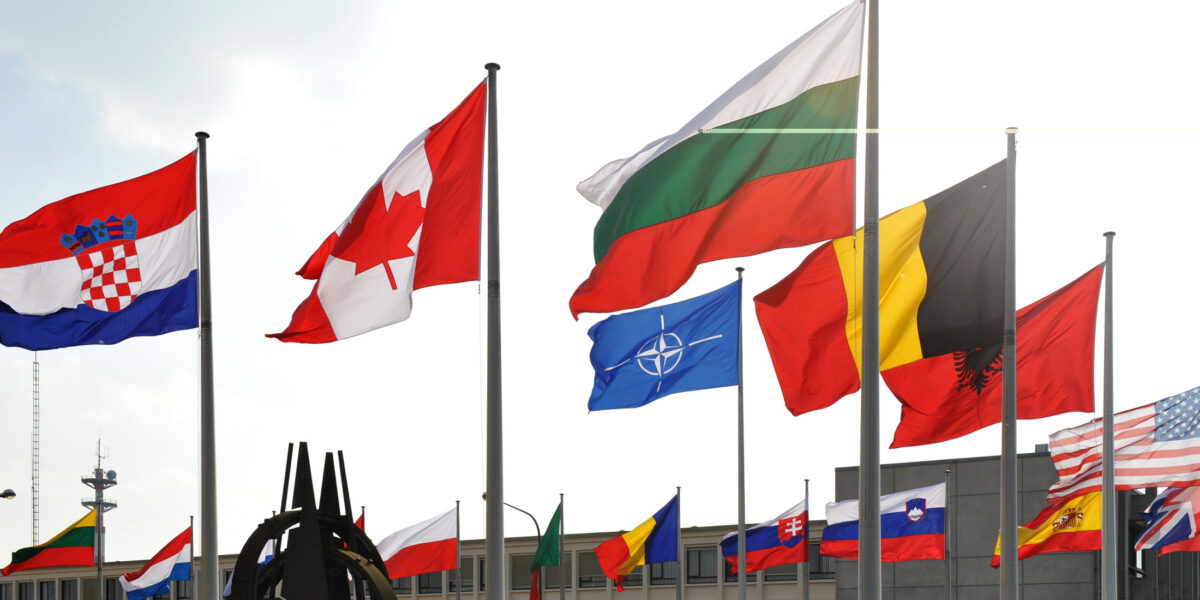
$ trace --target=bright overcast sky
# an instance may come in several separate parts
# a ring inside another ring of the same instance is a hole
[[[410,321],[329,345],[284,344],[262,336],[282,329],[312,284],[292,275],[410,139],[446,114],[485,76],[484,62],[499,62],[499,103],[506,500],[547,520],[564,492],[567,532],[631,529],[683,488],[683,526],[736,523],[735,388],[671,396],[641,409],[587,414],[592,379],[586,330],[600,315],[571,319],[566,301],[591,268],[591,230],[601,211],[574,192],[575,184],[605,164],[675,130],[747,72],[841,7],[844,0],[793,2],[616,2],[587,4],[554,2],[296,3],[8,3],[0,15],[0,226],[55,200],[155,170],[193,150],[195,130],[209,131],[220,550],[231,554],[278,504],[287,441],[307,440],[312,451],[345,450],[354,505],[366,505],[373,539],[463,503],[463,537],[483,537],[482,301],[474,282],[417,291]],[[881,126],[903,130],[881,140],[881,213],[926,198],[1004,157],[1004,126],[1019,126],[1017,299],[1023,307],[1103,261],[1103,231],[1116,230],[1116,407],[1127,409],[1200,385],[1194,228],[1200,220],[1200,195],[1193,184],[1200,131],[1194,63],[1200,7],[1187,0],[1146,4],[903,0],[882,3]],[[198,514],[197,334],[187,331],[103,346],[41,352],[41,542],[79,517],[98,436],[120,483],[110,493],[121,505],[107,516],[109,559],[148,558]],[[749,301],[745,303],[747,518],[752,523],[771,518],[802,498],[805,477],[811,479],[814,519],[833,498],[833,469],[858,462],[858,397],[796,419],[787,413]],[[0,556],[30,544],[31,352],[0,347],[0,487],[17,490],[16,500],[0,501]],[[747,298],[795,269],[811,247],[705,265],[674,300],[716,289],[745,265]],[[998,454],[998,426],[952,442],[881,454],[884,463]],[[1092,418],[1077,413],[1019,425],[1019,448],[1028,453],[1050,433]],[[889,444],[900,410],[884,388],[881,446]],[[523,514],[507,513],[508,535],[534,533]]]

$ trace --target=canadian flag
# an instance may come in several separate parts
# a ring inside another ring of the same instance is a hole
[[[285,342],[324,343],[343,339],[408,319],[411,312],[411,291],[429,286],[479,279],[480,202],[482,185],[483,138],[487,83],[481,83],[455,110],[411,141],[366,193],[347,219],[329,236],[296,274],[306,279],[317,279],[311,294],[298,306],[286,331],[267,335]]]

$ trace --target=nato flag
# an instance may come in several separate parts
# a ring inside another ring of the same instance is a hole
[[[677,303],[614,315],[594,325],[587,333],[594,343],[590,356],[596,375],[588,410],[600,410],[639,407],[673,393],[738,385],[739,323],[742,284],[739,280],[713,292]]]

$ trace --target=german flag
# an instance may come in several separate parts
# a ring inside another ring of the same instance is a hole
[[[21,549],[12,553],[11,563],[0,572],[4,577],[23,570],[64,566],[94,566],[94,531],[96,523],[96,510],[94,509],[86,515],[50,540],[36,546]]]
[[[1046,507],[1033,520],[1017,529],[1018,561],[1035,555],[1054,552],[1071,552],[1101,550],[1102,541],[1101,533],[1102,515],[1101,493],[1097,491],[1065,499]],[[998,535],[991,566],[996,569],[1000,563],[1000,539]]]
[[[959,350],[970,350],[1002,341],[1004,292],[1006,161],[1001,162],[921,202],[880,219],[880,369],[886,369]],[[829,241],[807,257],[800,267],[774,286],[755,297],[756,310],[789,411],[796,415],[826,407],[860,387],[862,311],[862,229],[854,235]]]

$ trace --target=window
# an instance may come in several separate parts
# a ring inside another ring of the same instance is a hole
[[[118,578],[110,577],[105,578],[105,598],[108,600],[125,600],[125,595],[122,587],[120,586]]]
[[[725,561],[724,566],[725,581],[728,583],[736,583],[738,580],[738,574],[734,572],[731,565]],[[757,578],[757,573],[747,573],[745,579],[747,583],[755,582]]]
[[[623,586],[627,588],[634,587],[641,587],[643,583],[643,569],[644,565],[639,565],[624,579]]]
[[[13,600],[13,589],[11,583],[0,583],[0,600]]]
[[[177,600],[192,600],[193,593],[192,592],[193,588],[191,580],[175,581],[175,592]]]
[[[441,593],[442,589],[442,580],[443,572],[439,572],[429,573],[418,575],[418,593],[424,594],[431,593]]]
[[[573,580],[572,573],[571,557],[570,553],[565,553],[562,558],[563,566],[548,566],[543,568],[543,590],[556,590],[560,588],[560,581],[566,589],[571,589]]]
[[[473,557],[465,557],[460,560],[458,572],[450,574],[450,579],[448,583],[448,590],[453,593],[457,591],[457,580],[461,577],[462,592],[469,592],[473,591]]]
[[[97,581],[94,577],[90,578],[85,577],[80,580],[79,588],[80,594],[80,600],[97,600],[98,588]]]
[[[718,577],[719,551],[717,547],[687,548],[687,576],[686,583],[691,584],[716,583]]]
[[[809,576],[810,580],[830,580],[835,578],[836,559],[819,554],[819,541],[810,542],[809,550],[810,568]]]
[[[595,553],[588,551],[578,553],[578,566],[579,570],[578,583],[579,588],[602,588],[606,587],[607,579],[600,567]]]
[[[66,579],[61,581],[60,590],[60,600],[79,600],[78,587],[78,581],[75,579]]]
[[[478,585],[480,591],[486,591],[486,559],[480,556],[479,561],[479,568]]]
[[[791,563],[768,568],[763,571],[764,575],[764,581],[769,582],[778,582],[797,581],[798,569],[798,563]]]
[[[411,595],[412,591],[412,577],[401,577],[403,578],[392,579],[391,581],[393,590],[396,595]]]
[[[675,585],[678,571],[677,565],[677,561],[670,561],[668,562],[654,563],[650,565],[650,581],[651,585]]]
[[[511,557],[510,568],[510,589],[515,590],[529,590],[531,586],[532,573],[530,568],[532,563],[533,555],[516,555]]]
[[[38,584],[38,594],[39,600],[56,600],[56,581],[40,581]]]
[[[19,582],[17,589],[18,600],[34,600],[34,586],[33,582]]]

